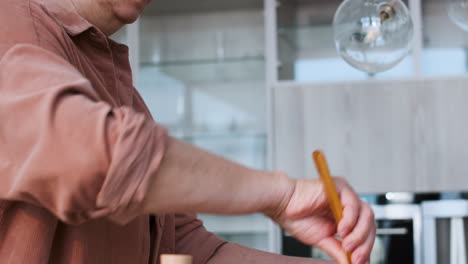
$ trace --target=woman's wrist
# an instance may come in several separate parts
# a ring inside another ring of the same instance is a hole
[[[270,176],[273,182],[274,182],[272,190],[270,202],[263,212],[267,216],[273,220],[277,219],[285,209],[289,202],[294,192],[296,184],[296,180],[292,178],[288,177],[288,175],[282,172],[277,171],[275,172],[270,172]]]

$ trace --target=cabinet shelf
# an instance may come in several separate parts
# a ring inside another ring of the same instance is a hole
[[[258,214],[243,216],[234,216],[224,217],[220,218],[219,216],[203,214],[197,216],[204,222],[204,226],[211,232],[219,234],[251,234],[268,233],[268,219],[263,216]]]
[[[152,75],[163,74],[185,83],[196,84],[234,82],[263,82],[265,78],[265,61],[264,56],[247,56],[245,57],[234,57],[218,59],[214,58],[187,60],[165,61],[154,63],[150,62],[142,63],[140,67],[142,71],[147,72]]]
[[[218,134],[214,135],[212,134],[198,135],[179,137],[181,139],[204,149],[208,151],[228,159],[245,165],[253,168],[262,169],[266,169],[266,161],[265,157],[266,153],[266,133],[234,133],[230,134],[226,133],[227,134]]]
[[[222,64],[237,63],[253,61],[259,61],[264,62],[264,56],[247,56],[243,57],[236,57],[214,58],[205,58],[189,60],[175,60],[171,61],[151,62],[142,63],[143,66],[155,66],[160,67],[179,66],[202,65]]]
[[[196,134],[178,137],[181,139],[186,141],[191,142],[199,140],[226,140],[245,139],[250,138],[248,139],[262,140],[266,140],[266,134],[264,133],[245,133],[234,132],[230,133],[212,133]]]
[[[148,6],[145,11],[145,14],[154,15],[161,15],[187,13],[209,12],[218,11],[224,11],[256,9],[263,9],[263,0],[242,0],[230,1],[208,0],[199,1],[187,0],[172,0],[170,1],[160,1],[157,3]]]
[[[336,56],[333,28],[331,24],[324,23],[320,24],[303,24],[282,26],[278,28],[278,39],[282,48],[287,48],[286,52],[300,53],[299,55],[305,54],[312,57],[321,57]]]

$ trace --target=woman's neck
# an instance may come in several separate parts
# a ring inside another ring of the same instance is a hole
[[[106,35],[109,36],[114,33],[121,28],[124,24],[117,19],[112,12],[112,8],[107,6],[103,4],[98,0],[47,0],[50,1],[54,1],[63,7],[68,10],[75,10],[79,15],[98,28],[102,32]]]

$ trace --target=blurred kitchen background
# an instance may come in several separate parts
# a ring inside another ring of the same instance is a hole
[[[336,52],[332,24],[334,15],[342,0],[158,0],[153,2],[140,19],[114,35],[113,39],[130,46],[135,87],[141,92],[155,119],[167,127],[172,135],[227,158],[255,168],[281,170],[296,178],[317,178],[310,155],[313,150],[322,149],[326,153],[333,174],[345,177],[374,209],[380,227],[371,263],[466,264],[466,234],[468,211],[468,117],[468,33],[454,23],[447,12],[449,5],[459,5],[462,12],[466,0],[405,0],[414,23],[414,37],[411,43],[412,51],[403,61],[391,70],[371,76],[349,66]],[[294,240],[261,215],[231,217],[199,215],[208,229],[229,241],[272,252],[309,257],[326,257],[319,251]]]

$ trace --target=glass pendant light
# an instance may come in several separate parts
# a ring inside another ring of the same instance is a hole
[[[362,71],[372,74],[388,70],[395,66],[410,52],[413,35],[413,25],[411,17],[407,7],[401,0],[345,0],[340,6],[335,14],[333,23],[336,48],[340,56],[348,63],[352,66]]]
[[[448,2],[448,13],[449,17],[452,21],[454,23],[459,27],[466,31],[468,31],[468,0],[447,0]]]

